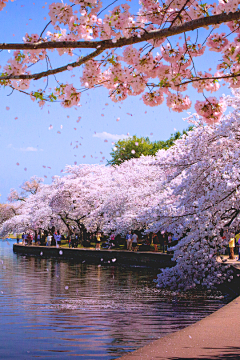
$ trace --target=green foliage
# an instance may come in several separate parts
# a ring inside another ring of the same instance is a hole
[[[154,156],[158,150],[162,149],[166,150],[175,144],[173,143],[178,139],[187,134],[188,131],[193,130],[191,125],[187,130],[183,130],[183,132],[177,132],[171,135],[169,139],[165,141],[162,140],[158,141],[151,142],[148,137],[140,137],[140,138],[135,135],[126,139],[120,140],[116,142],[110,154],[112,159],[107,162],[108,165],[118,165],[127,160],[134,158],[138,158],[142,155],[146,156],[150,155]]]

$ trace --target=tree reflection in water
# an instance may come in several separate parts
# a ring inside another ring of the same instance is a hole
[[[70,358],[74,355],[94,359],[113,359],[120,356],[124,353],[145,345],[150,341],[189,325],[218,309],[231,299],[218,293],[199,294],[193,297],[187,296],[181,299],[155,287],[153,280],[159,271],[140,268],[127,268],[115,266],[99,266],[74,263],[69,261],[29,257],[13,254],[12,249],[12,243],[1,242],[0,271],[1,302],[0,313],[2,324],[0,328],[0,336],[2,340],[0,347],[0,358],[10,358],[44,357],[48,359],[65,359]]]

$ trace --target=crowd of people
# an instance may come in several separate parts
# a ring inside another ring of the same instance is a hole
[[[171,253],[171,247],[175,245],[178,241],[171,233],[161,232],[146,235],[142,235],[141,231],[129,231],[125,237],[119,235],[112,234],[108,237],[99,231],[95,233],[91,233],[86,231],[78,232],[74,229],[66,234],[60,234],[60,230],[56,232],[54,228],[51,232],[46,230],[35,232],[26,232],[21,235],[22,240],[22,244],[27,246],[33,244],[41,246],[54,246],[59,247],[63,241],[68,243],[69,248],[77,248],[80,243],[84,247],[91,247],[95,243],[95,250],[105,249],[124,248],[130,251],[150,251],[153,247],[155,252],[159,251]],[[19,243],[20,239],[17,235],[17,243]]]
[[[73,230],[70,235],[62,234],[58,231],[48,232],[50,231],[41,231],[33,233],[30,232],[22,233],[21,237],[23,245],[32,245],[35,240],[35,245],[44,246],[53,246],[60,247],[61,243],[63,240],[67,241],[69,248],[77,248],[80,243],[84,247],[91,247],[94,242],[96,250],[105,249],[110,249],[119,248],[121,244],[129,251],[151,251],[151,244],[154,248],[154,252],[162,251],[164,253],[173,253],[171,248],[177,244],[178,240],[173,234],[165,232],[161,232],[150,234],[143,236],[140,231],[129,231],[125,238],[119,235],[111,234],[110,236],[106,236],[100,232],[92,233],[85,231],[81,234]],[[240,231],[232,232],[227,229],[222,234],[222,238],[228,240],[228,245],[229,259],[232,260],[238,259],[240,262]],[[20,239],[17,235],[17,242],[18,244]]]

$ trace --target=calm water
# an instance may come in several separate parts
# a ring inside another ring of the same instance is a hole
[[[14,254],[12,250],[13,241],[0,241],[0,359],[28,359],[35,358],[58,359],[70,359],[75,356],[85,359],[114,359],[129,351],[145,345],[150,341],[182,328],[195,322],[223,306],[230,298],[211,293],[204,297],[188,298],[183,300],[168,296],[163,291],[156,289],[153,281],[157,273],[146,269],[88,265],[73,263],[69,261],[61,261],[22,256]]]

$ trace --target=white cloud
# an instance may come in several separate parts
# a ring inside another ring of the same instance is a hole
[[[29,151],[33,152],[38,151],[38,149],[30,146],[31,147],[21,148],[16,148],[11,145],[13,144],[9,144],[8,143],[7,148],[12,148],[13,150],[22,151]],[[43,149],[39,149],[42,151],[43,151]]]
[[[34,151],[38,151],[38,149],[33,147],[28,147],[24,148],[21,148],[18,150],[23,151],[32,151],[30,152]]]
[[[131,136],[123,134],[120,134],[122,135],[108,133],[104,131],[105,132],[99,133],[97,133],[93,134],[93,137],[96,137],[102,139],[109,139],[117,141],[117,140],[121,139],[125,139],[131,137]]]

